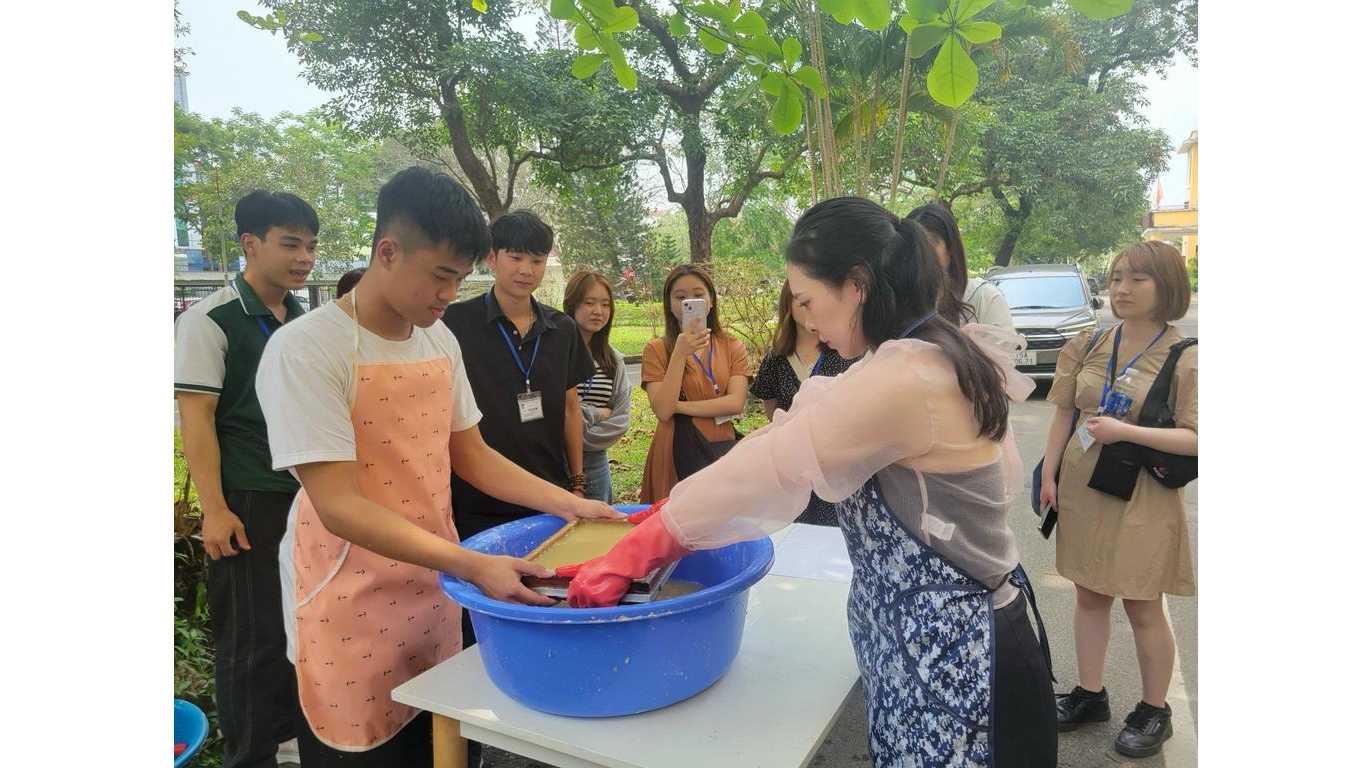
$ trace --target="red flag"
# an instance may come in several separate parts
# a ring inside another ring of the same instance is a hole
[[[1163,190],[1160,179],[1158,179],[1156,184],[1155,199],[1155,208],[1161,208],[1163,200]]]

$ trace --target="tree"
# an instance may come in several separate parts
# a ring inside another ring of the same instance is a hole
[[[239,253],[233,211],[238,198],[255,188],[294,192],[315,207],[320,219],[320,243],[314,276],[334,276],[369,256],[376,191],[397,165],[384,161],[378,143],[347,136],[339,126],[326,123],[318,112],[300,116],[284,114],[270,120],[237,110],[229,120],[208,119],[177,109],[174,134],[175,216],[198,226],[209,257],[223,270],[234,264]]]
[[[508,23],[515,10],[510,2],[482,4],[482,12],[459,0],[264,0],[263,4],[281,14],[280,29],[289,32],[288,47],[301,59],[307,79],[321,88],[341,94],[327,103],[328,114],[352,129],[374,138],[397,137],[421,151],[432,151],[435,141],[446,143],[482,208],[494,219],[513,206],[519,174],[531,163],[556,162],[567,170],[610,167],[650,156],[646,151],[632,152],[646,142],[640,131],[650,123],[654,106],[646,98],[595,82],[582,83],[567,75],[573,59],[566,51],[532,51]]]
[[[600,272],[615,280],[627,269],[643,266],[642,257],[649,245],[649,227],[646,221],[646,197],[638,185],[632,168],[615,168],[597,171],[586,171],[569,174],[549,172],[557,177],[546,180],[559,191],[553,217],[556,227],[559,254],[565,270],[588,269]]]

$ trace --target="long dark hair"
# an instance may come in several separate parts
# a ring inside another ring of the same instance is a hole
[[[789,286],[789,282],[783,281],[780,293],[777,312],[778,322],[774,333],[771,351],[774,355],[784,358],[794,353],[796,348],[798,333],[792,311],[793,295]]]
[[[680,322],[671,310],[671,294],[674,283],[682,277],[689,275],[699,278],[706,286],[710,299],[710,307],[707,317],[707,327],[715,337],[725,337],[718,318],[718,300],[715,286],[707,271],[698,265],[687,263],[673,268],[664,279],[662,296],[664,315],[664,339],[667,357],[671,357],[677,337],[681,332]]]
[[[796,223],[786,253],[787,260],[803,269],[807,275],[836,289],[851,278],[861,286],[864,296],[860,318],[863,334],[873,348],[900,335],[912,322],[934,312],[945,290],[946,278],[925,233],[910,221],[900,219],[877,204],[858,196],[827,199],[808,209]],[[946,354],[954,367],[960,391],[972,404],[980,434],[994,440],[1004,439],[1010,414],[1003,376],[993,361],[958,330],[956,323],[936,314],[920,324],[911,336],[936,345]]]
[[[934,201],[911,211],[905,218],[922,226],[928,234],[939,239],[944,243],[949,259],[946,275],[946,291],[939,304],[939,314],[957,325],[973,317],[973,307],[963,301],[968,283],[965,249],[955,217],[949,208]]]
[[[610,314],[603,328],[593,334],[589,341],[589,350],[592,357],[606,375],[613,379],[616,373],[616,364],[614,356],[610,350],[609,338],[613,322],[615,309],[613,288],[609,280],[599,273],[588,271],[578,271],[571,276],[567,283],[564,294],[563,311],[575,320],[575,312],[593,285],[598,283],[604,287],[610,299]]]

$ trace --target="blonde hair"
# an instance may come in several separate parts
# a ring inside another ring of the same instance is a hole
[[[1190,281],[1184,258],[1178,250],[1170,244],[1159,241],[1144,241],[1124,249],[1112,261],[1107,274],[1113,274],[1122,264],[1131,270],[1149,275],[1156,284],[1156,305],[1153,319],[1164,322],[1174,321],[1184,317],[1189,308],[1191,298]],[[1116,312],[1111,298],[1111,310]]]

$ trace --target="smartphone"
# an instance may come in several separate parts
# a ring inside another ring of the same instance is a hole
[[[682,300],[682,327],[684,331],[700,332],[707,328],[707,302],[702,297]]]

